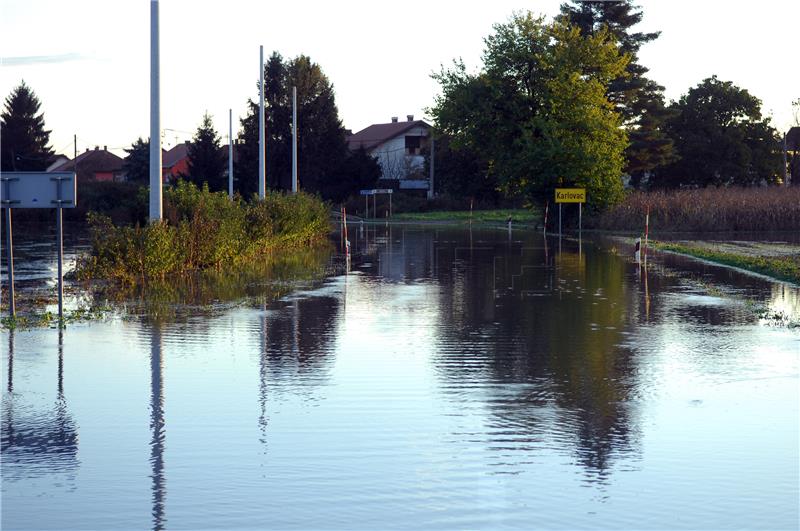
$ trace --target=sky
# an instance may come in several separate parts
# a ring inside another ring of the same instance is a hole
[[[258,99],[259,46],[263,44],[266,58],[275,49],[287,59],[304,53],[320,65],[334,85],[339,112],[345,127],[355,130],[410,114],[424,119],[439,89],[430,75],[460,57],[474,72],[479,68],[484,38],[491,33],[493,24],[505,22],[515,10],[528,10],[550,17],[557,14],[561,0],[424,1],[410,0],[400,3],[353,0],[274,2],[250,0],[160,0],[161,48],[161,117],[164,148],[191,138],[206,111],[211,114],[224,143],[228,138],[228,109],[233,109],[235,137],[248,98]],[[0,93],[4,99],[23,79],[39,96],[54,150],[73,156],[73,135],[77,135],[78,151],[103,145],[120,155],[139,137],[149,137],[150,0],[0,0]],[[661,30],[661,37],[641,48],[640,63],[650,68],[649,76],[664,86],[667,100],[676,99],[713,73],[749,91],[763,101],[763,113],[773,116],[773,125],[782,131],[794,124],[791,101],[800,98],[800,70],[797,65],[796,33],[800,12],[799,1],[639,0],[644,16],[641,31]]]

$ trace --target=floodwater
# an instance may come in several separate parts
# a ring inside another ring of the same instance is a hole
[[[311,260],[309,275],[292,274],[292,292],[253,289],[254,276],[237,277],[245,287],[207,291],[197,305],[179,289],[182,311],[154,315],[134,304],[103,320],[71,324],[62,332],[49,328],[2,332],[2,529],[356,529],[427,528],[798,529],[800,501],[800,385],[800,291],[795,287],[668,255],[654,255],[645,271],[629,260],[630,248],[615,241],[559,240],[528,231],[485,229],[350,226],[354,258],[346,275],[340,254]],[[33,261],[38,253],[32,245],[19,251]],[[52,262],[40,258],[38,269],[52,271]]]

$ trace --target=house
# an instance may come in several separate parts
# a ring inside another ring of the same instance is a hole
[[[49,168],[48,171],[59,172],[75,172],[77,176],[78,182],[85,181],[115,181],[124,180],[125,174],[123,167],[123,159],[116,155],[108,151],[107,146],[100,150],[98,145],[92,150],[88,149],[79,155],[73,160],[68,160],[54,167]]]
[[[182,175],[188,175],[188,150],[190,142],[186,142],[177,144],[169,150],[162,153],[162,180],[167,183],[175,181]]]
[[[363,148],[367,153],[376,158],[382,169],[382,180],[397,180],[401,189],[428,190],[429,182],[424,170],[424,151],[427,147],[431,126],[422,120],[414,120],[414,115],[408,115],[406,122],[399,122],[397,117],[393,117],[390,123],[375,124],[347,137],[348,147],[352,151]]]
[[[62,154],[58,154],[53,156],[45,172],[52,172],[56,168],[70,161],[69,157]]]

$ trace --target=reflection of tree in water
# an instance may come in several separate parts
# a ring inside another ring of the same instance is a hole
[[[102,305],[107,300],[125,304],[127,313],[138,313],[159,321],[178,321],[191,319],[201,313],[213,314],[227,309],[227,303],[239,303],[244,300],[257,301],[273,301],[294,290],[298,284],[320,281],[331,269],[332,244],[327,241],[311,248],[267,255],[263,259],[221,270],[175,276],[167,279],[150,279],[147,283],[130,286],[108,286],[94,294],[95,302]]]
[[[259,391],[260,413],[259,422],[262,432],[262,442],[266,442],[266,430],[268,421],[267,408],[268,398],[279,399],[286,390],[303,394],[306,400],[313,400],[313,390],[327,380],[333,362],[334,342],[339,319],[341,301],[337,298],[321,295],[311,296],[275,303],[261,318],[260,387]]]
[[[632,452],[630,399],[635,375],[630,350],[620,346],[632,296],[625,284],[625,263],[618,258],[583,246],[579,255],[576,243],[565,242],[561,254],[551,246],[546,256],[542,236],[524,235],[525,241],[510,245],[499,236],[481,245],[492,250],[438,250],[437,275],[442,284],[440,340],[445,345],[458,345],[458,349],[438,348],[437,368],[452,390],[458,394],[471,382],[507,384],[492,389],[487,405],[492,414],[491,427],[503,433],[513,432],[517,444],[569,439],[575,440],[577,458],[588,474],[600,479],[607,474],[613,454]]]
[[[57,389],[57,398],[52,410],[28,412],[27,407],[24,412],[15,411],[15,400],[13,389],[14,331],[9,331],[8,377],[7,390],[3,398],[2,438],[0,436],[0,446],[2,457],[2,473],[4,480],[13,481],[20,478],[27,478],[55,473],[75,473],[81,464],[77,457],[78,449],[78,433],[76,424],[71,415],[64,395],[63,372],[63,330],[59,330]]]

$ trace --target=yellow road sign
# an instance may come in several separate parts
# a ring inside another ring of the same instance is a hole
[[[584,188],[557,188],[555,191],[555,203],[586,203],[586,192]]]

